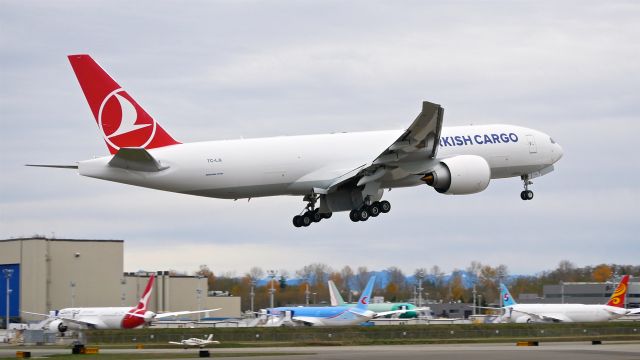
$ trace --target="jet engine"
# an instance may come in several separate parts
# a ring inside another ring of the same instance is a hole
[[[490,168],[486,160],[480,156],[472,155],[460,155],[444,159],[428,173],[420,179],[440,193],[458,195],[478,193],[484,190],[489,184],[491,173]]]
[[[62,320],[55,320],[48,324],[49,330],[54,331],[58,331],[62,333],[66,332],[68,329],[68,328],[64,323]]]
[[[532,318],[529,316],[521,316],[517,318],[515,322],[518,323],[529,323],[533,322]]]

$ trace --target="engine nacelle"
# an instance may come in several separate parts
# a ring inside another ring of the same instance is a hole
[[[68,326],[66,326],[62,320],[55,320],[48,324],[48,326],[49,330],[54,331],[58,331],[62,333],[66,332],[68,330]]]
[[[479,156],[473,155],[460,155],[449,158],[443,159],[432,171],[421,178],[428,185],[434,187],[439,193],[460,195],[477,193],[485,190],[490,181],[491,173],[489,165],[485,159]]]
[[[530,316],[527,315],[523,316],[517,317],[515,322],[518,323],[529,323],[533,322],[532,318]]]

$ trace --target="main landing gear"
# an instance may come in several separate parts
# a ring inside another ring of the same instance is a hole
[[[391,206],[389,202],[385,200],[380,202],[376,201],[368,205],[364,204],[361,208],[351,210],[349,215],[350,219],[354,222],[363,221],[367,221],[371,217],[376,217],[382,213],[387,213],[391,210]]]
[[[332,214],[331,212],[327,213],[320,213],[319,209],[315,208],[315,205],[320,196],[313,194],[305,196],[304,200],[308,202],[308,203],[302,213],[293,217],[293,225],[296,227],[307,227],[313,223],[317,223],[324,219],[328,219],[331,218]]]
[[[521,178],[523,180],[524,184],[524,190],[520,194],[521,199],[524,200],[532,200],[534,196],[534,195],[533,191],[529,190],[528,187],[534,183],[528,179],[530,179],[529,175],[522,175]]]

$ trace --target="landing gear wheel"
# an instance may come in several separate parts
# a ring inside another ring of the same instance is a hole
[[[312,222],[313,221],[311,215],[310,217],[309,213],[302,214],[300,222],[301,226],[308,227]]]
[[[527,200],[526,195],[526,191],[522,191],[520,194],[520,198],[523,200]]]
[[[380,202],[380,211],[383,213],[388,213],[391,209],[391,204],[387,201],[385,200]]]
[[[358,222],[359,221],[358,214],[358,210],[354,209],[355,210],[351,210],[349,214],[350,219],[354,222]]]
[[[303,216],[297,215],[293,217],[293,225],[296,227],[301,227],[302,225],[302,217]]]
[[[379,202],[375,202],[369,206],[367,210],[368,210],[369,215],[372,217],[376,217],[381,213],[380,204]]]
[[[320,214],[318,209],[316,209],[316,210],[308,212],[313,222],[320,222],[323,218],[322,214]]]
[[[370,215],[366,207],[363,207],[357,210],[357,216],[359,221],[366,221],[369,219]]]
[[[329,213],[323,213],[322,215],[324,219],[328,219],[332,217],[332,212],[327,212]]]
[[[534,195],[533,191],[529,190],[528,190],[524,192],[526,193],[525,194],[526,200],[532,200],[534,196]]]

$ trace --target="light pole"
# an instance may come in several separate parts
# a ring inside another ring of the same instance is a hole
[[[250,291],[250,303],[251,313],[254,314],[254,305],[255,291],[256,279],[252,278],[251,277],[250,286],[251,284]]]
[[[423,288],[422,286],[425,275],[424,271],[421,270],[416,273],[416,277],[417,277],[419,281],[418,284],[418,307],[422,307],[422,294]]]
[[[198,275],[197,278],[198,283],[198,287],[196,291],[197,295],[198,311],[202,310],[201,309],[201,302],[202,290],[203,292],[201,285],[203,277],[202,275]],[[201,319],[201,313],[198,313],[198,321],[202,320]]]
[[[560,281],[561,291],[561,303],[564,304],[564,281]]]
[[[12,275],[14,270],[12,269],[3,269],[3,272],[6,279],[6,329],[9,330],[10,318],[10,295],[12,291],[10,288],[10,279]]]
[[[476,310],[477,302],[476,304],[477,296],[476,284],[474,281],[472,293],[473,295],[473,305],[472,314],[475,315],[476,315]]]
[[[267,272],[269,277],[271,280],[270,281],[271,285],[269,290],[270,296],[270,307],[274,309],[274,297],[275,293],[274,282],[277,272],[276,270],[268,270]]]
[[[305,298],[305,303],[308,307],[309,304],[310,298],[310,292],[308,278],[306,283]]]
[[[317,303],[317,296],[316,298],[317,292],[313,292],[312,294],[313,296],[314,301],[313,299],[313,302],[315,306]]]

